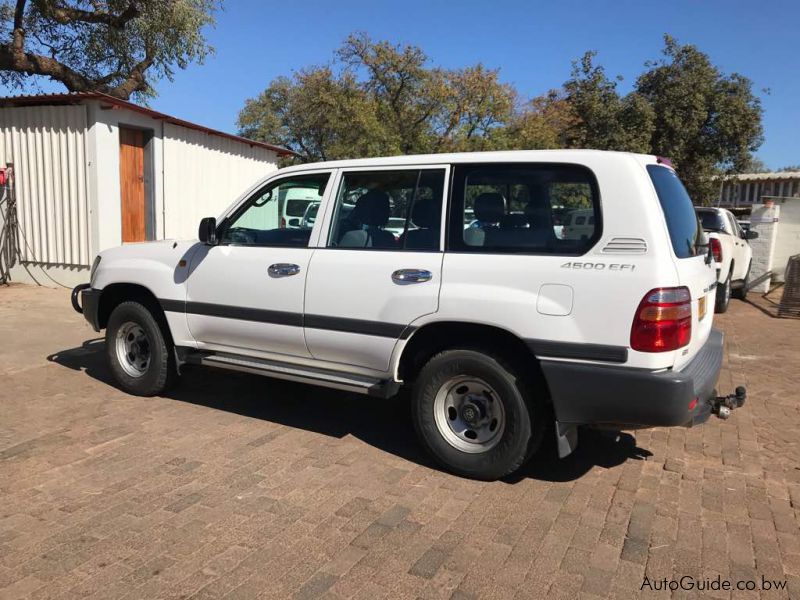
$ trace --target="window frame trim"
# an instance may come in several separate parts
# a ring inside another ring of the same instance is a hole
[[[522,161],[518,162],[465,162],[452,164],[447,213],[445,252],[455,254],[509,255],[567,257],[585,256],[590,253],[602,238],[604,225],[602,197],[597,175],[589,166],[582,163],[574,163],[539,161]],[[588,240],[585,248],[574,252],[552,252],[534,251],[524,247],[497,247],[470,246],[465,243],[463,237],[463,218],[464,208],[463,191],[464,185],[455,180],[458,176],[464,183],[470,172],[488,167],[505,168],[545,168],[552,167],[581,169],[589,175],[589,183],[596,200],[592,207],[595,223],[593,234]],[[461,229],[457,230],[453,216],[453,210],[460,207],[460,217],[458,221]],[[461,191],[461,199],[456,198],[455,193]],[[460,243],[453,244],[454,236]],[[461,234],[457,235],[458,230]]]
[[[328,174],[328,180],[320,200],[321,206],[324,205],[330,193],[331,184],[336,174],[336,169],[320,169],[290,173],[278,173],[258,183],[242,195],[242,199],[237,202],[221,216],[216,228],[217,246],[231,246],[249,248],[313,248],[319,219],[315,220],[314,226],[312,227],[308,243],[302,246],[267,244],[249,244],[222,242],[222,234],[231,222],[243,214],[252,200],[270,186],[280,185],[281,181],[324,174]]]
[[[336,251],[357,251],[413,253],[417,252],[430,253],[444,253],[446,230],[446,219],[449,200],[452,166],[447,163],[419,163],[414,164],[349,167],[337,169],[336,176],[329,194],[329,200],[326,204],[324,222],[314,248]],[[434,249],[378,248],[341,247],[329,245],[333,229],[338,199],[345,175],[349,173],[361,173],[375,171],[383,172],[406,171],[423,171],[426,170],[444,170],[442,198],[442,213],[440,223],[439,247]]]

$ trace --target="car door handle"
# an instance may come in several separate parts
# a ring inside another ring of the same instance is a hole
[[[295,275],[300,272],[300,265],[289,263],[276,263],[269,266],[268,273],[271,277],[283,277]]]
[[[392,273],[391,277],[394,282],[402,285],[406,284],[426,282],[432,279],[432,274],[430,271],[422,269],[399,269]]]

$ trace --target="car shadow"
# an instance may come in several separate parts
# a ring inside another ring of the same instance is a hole
[[[392,399],[381,399],[243,373],[187,365],[182,368],[184,376],[179,385],[164,394],[167,398],[339,438],[351,435],[365,443],[414,463],[434,469],[438,468],[418,443],[412,425],[408,395],[403,392]],[[608,468],[620,465],[629,459],[643,459],[650,456],[649,452],[636,446],[634,437],[627,433],[587,430],[581,431],[578,449],[566,459],[558,459],[554,443],[544,443],[537,458],[504,481],[512,484],[526,478],[556,482],[573,481],[597,466]],[[106,361],[104,339],[86,340],[80,347],[63,350],[48,356],[47,360],[73,370],[83,371],[89,376],[110,386],[116,386]]]

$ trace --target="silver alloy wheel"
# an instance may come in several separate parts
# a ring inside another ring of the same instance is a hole
[[[147,371],[151,359],[150,341],[144,330],[139,324],[129,321],[121,325],[117,332],[116,339],[116,351],[118,361],[125,372],[130,376],[136,378],[143,376]]]
[[[488,451],[500,441],[505,427],[505,414],[502,401],[493,388],[482,379],[471,376],[457,376],[446,381],[440,388],[436,395],[433,408],[436,425],[443,438],[454,448],[467,453],[480,453]]]

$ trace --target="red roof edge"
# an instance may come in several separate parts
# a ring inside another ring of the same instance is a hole
[[[252,146],[264,148],[275,152],[279,156],[299,156],[296,152],[283,147],[242,137],[234,134],[227,133],[184,120],[99,92],[74,92],[72,93],[14,96],[0,98],[0,107],[13,106],[20,107],[25,106],[44,105],[52,103],[63,103],[76,104],[83,100],[96,99],[114,106],[131,110],[158,120],[184,127],[216,136],[229,139]]]

